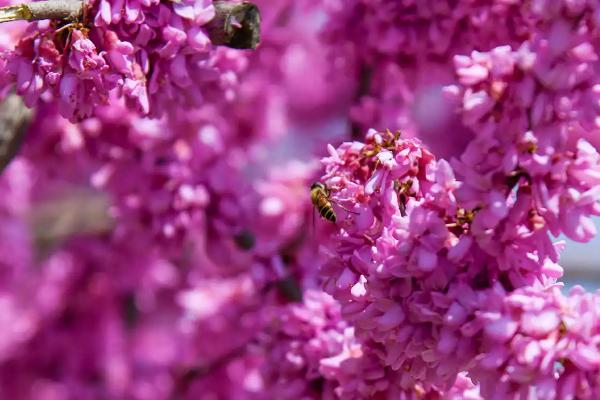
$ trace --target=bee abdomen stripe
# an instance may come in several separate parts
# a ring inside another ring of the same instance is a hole
[[[325,217],[327,220],[334,221],[335,219],[335,215],[333,210],[329,209],[326,214]]]
[[[335,214],[333,210],[331,208],[323,207],[319,210],[321,215],[326,219],[331,221],[332,220],[335,218]]]

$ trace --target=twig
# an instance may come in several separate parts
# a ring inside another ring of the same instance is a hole
[[[225,1],[217,1],[213,3],[216,12],[215,16],[205,27],[213,44],[220,46],[225,46],[238,49],[255,49],[260,41],[260,15],[258,7],[252,3],[245,1],[241,2]],[[45,0],[0,8],[0,23],[18,20],[32,21],[50,19],[72,21],[81,21],[83,17],[84,1],[78,0]]]
[[[42,259],[54,249],[66,240],[75,235],[99,235],[110,231],[114,227],[114,222],[109,213],[110,200],[105,194],[86,188],[71,187],[65,189],[60,195],[37,204],[28,215],[28,219],[31,226],[31,230],[39,258]]]
[[[32,111],[26,107],[21,97],[15,94],[10,94],[0,105],[0,173],[4,169],[15,156],[23,141],[30,120],[32,116]]]
[[[254,340],[250,339],[214,360],[205,364],[200,363],[188,367],[176,374],[175,379],[174,400],[178,400],[186,393],[193,381],[202,377],[224,366],[235,359],[242,356],[246,352],[248,347]]]
[[[17,20],[25,20],[30,21],[50,19],[57,19],[73,21],[80,20],[83,14],[83,6],[84,2],[79,0],[48,0],[0,8],[0,22],[7,22]]]
[[[215,8],[216,12],[215,18],[206,26],[212,43],[238,49],[255,49],[259,43],[260,39],[260,14],[257,6],[249,2],[214,1],[213,4]]]

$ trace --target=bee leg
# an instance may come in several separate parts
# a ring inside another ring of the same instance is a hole
[[[71,22],[57,29],[56,29],[54,33],[59,33],[65,30],[66,29],[72,28],[76,24],[73,22]]]
[[[360,214],[360,213],[352,211],[348,209],[335,200],[329,199],[332,203],[334,203],[344,210],[349,213],[356,214],[356,215]]]

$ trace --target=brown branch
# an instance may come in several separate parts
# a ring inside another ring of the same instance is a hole
[[[214,1],[213,4],[216,10],[216,14],[212,21],[206,26],[212,43],[238,49],[255,49],[260,41],[260,15],[258,7],[250,2]]]
[[[83,6],[84,2],[79,0],[47,0],[5,7],[0,8],[0,22],[5,22],[17,20],[25,20],[30,21],[50,19],[56,19],[72,21],[79,20],[83,17]]]
[[[50,252],[72,236],[79,235],[100,235],[108,232],[114,227],[114,222],[108,211],[110,204],[109,197],[100,192],[86,188],[71,187],[65,189],[58,195],[37,204],[28,215],[28,220],[30,224],[35,246],[37,250],[39,259],[44,259]]]
[[[29,20],[54,19],[59,19],[72,21],[81,20],[83,13],[83,8],[84,2],[79,0],[46,0],[48,1],[43,1],[28,3],[27,6],[31,13],[31,17]]]
[[[0,105],[0,173],[7,166],[17,153],[23,141],[30,120],[32,116],[32,111],[25,106],[21,97],[15,94],[10,94]]]

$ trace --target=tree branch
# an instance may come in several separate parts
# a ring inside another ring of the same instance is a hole
[[[255,49],[260,41],[260,15],[258,7],[252,3],[245,1],[241,2],[223,1],[213,1],[216,12],[216,17],[206,26],[212,43],[238,49]]]
[[[67,187],[60,194],[36,204],[28,214],[28,218],[30,225],[38,258],[43,259],[54,249],[70,237],[77,235],[100,235],[108,232],[114,227],[114,222],[109,213],[110,201],[107,194],[84,187]]]
[[[260,41],[260,15],[258,7],[252,3],[245,1],[240,2],[226,1],[213,1],[216,13],[214,18],[205,27],[213,44],[220,46],[225,46],[238,49],[255,49]],[[78,0],[45,0],[0,8],[0,23],[18,20],[30,21],[52,19],[70,21],[81,21],[83,17],[84,1]]]
[[[250,339],[226,353],[220,356],[220,357],[205,364],[200,363],[195,365],[190,366],[182,370],[175,373],[174,378],[175,386],[173,400],[178,400],[184,397],[193,381],[213,372],[239,357],[243,356],[254,339]]]
[[[15,156],[23,141],[30,120],[32,116],[32,111],[25,106],[21,97],[15,94],[10,94],[0,105],[0,173],[4,169]]]
[[[82,19],[83,13],[83,6],[84,2],[79,0],[48,0],[0,8],[0,22],[5,22],[17,20],[25,20],[30,21],[50,19],[57,19],[73,21]]]

